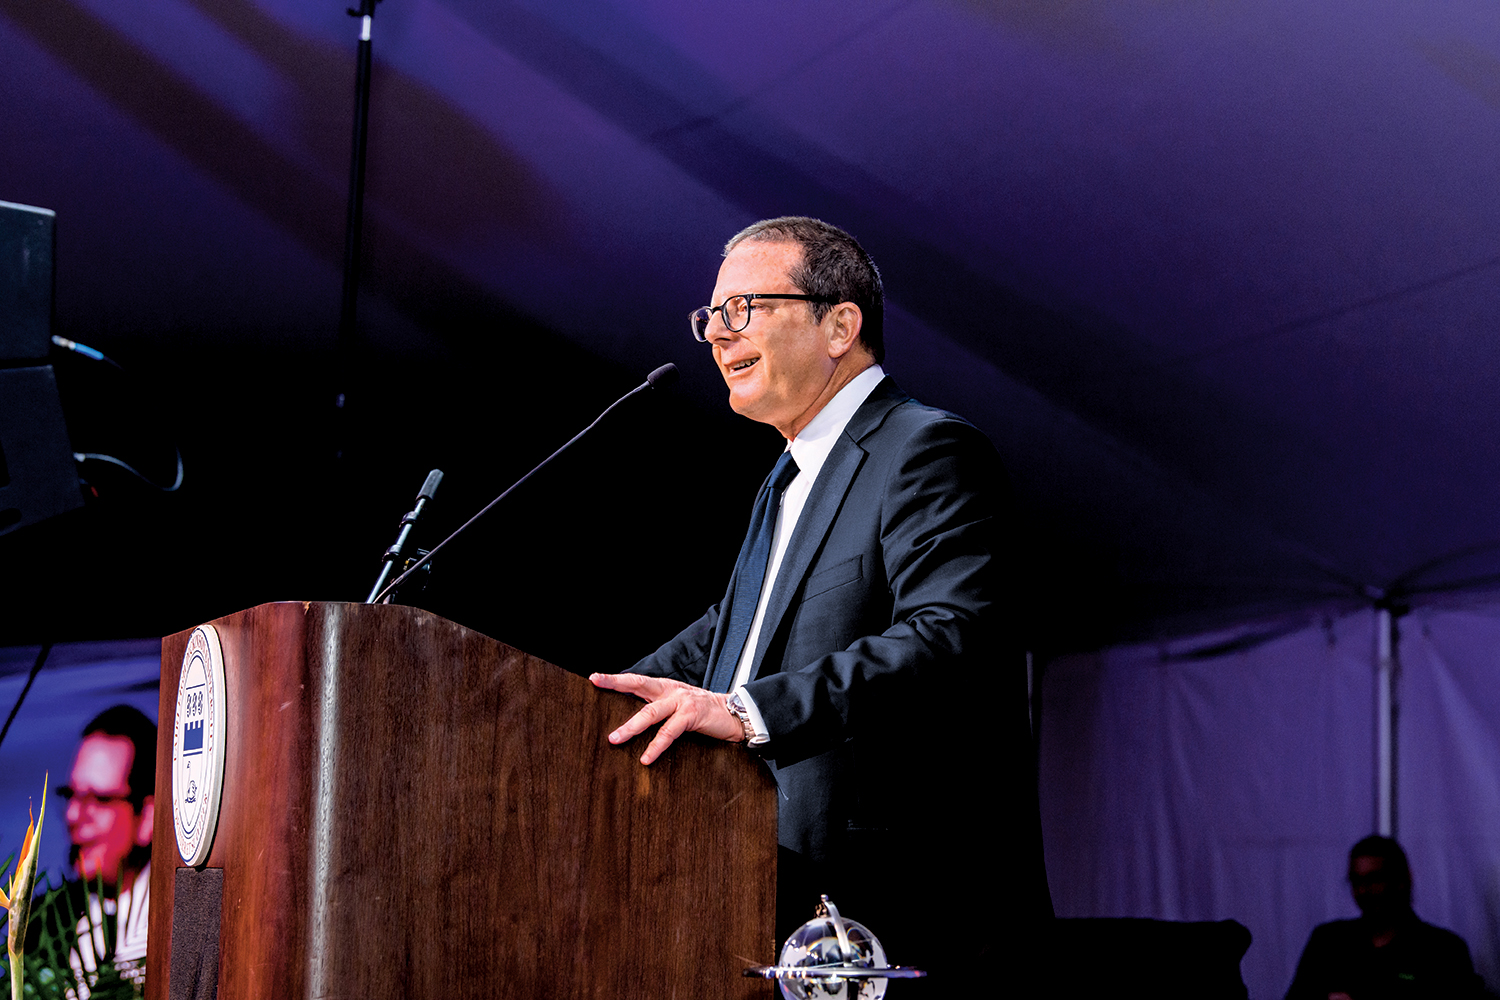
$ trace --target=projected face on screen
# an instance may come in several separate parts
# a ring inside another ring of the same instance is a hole
[[[148,795],[138,806],[129,783],[136,747],[130,738],[95,732],[82,738],[68,784],[62,791],[67,799],[66,817],[71,845],[70,856],[78,876],[90,882],[100,877],[111,887],[118,881],[127,886],[143,866],[139,855],[151,845],[152,801]]]

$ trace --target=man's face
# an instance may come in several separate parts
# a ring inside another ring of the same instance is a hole
[[[1362,914],[1368,917],[1379,917],[1401,907],[1400,872],[1389,869],[1384,858],[1371,856],[1359,856],[1350,861],[1349,879],[1354,899]]]
[[[743,416],[775,426],[787,439],[796,436],[821,407],[837,366],[837,358],[830,357],[826,325],[813,322],[812,304],[802,300],[755,300],[749,325],[737,334],[727,331],[717,313],[706,332],[719,368],[730,390],[730,406]],[[794,243],[746,241],[735,246],[721,265],[711,304],[719,305],[730,295],[753,293],[801,293],[788,276],[792,268],[801,263],[802,249]]]
[[[126,860],[134,847],[150,844],[151,810],[149,805],[138,814],[126,796],[131,792],[128,782],[135,746],[129,738],[94,733],[85,737],[80,745],[70,778],[73,794],[67,805],[66,820],[72,845],[71,851],[76,871],[81,878],[91,881],[100,876],[110,885],[125,871]]]

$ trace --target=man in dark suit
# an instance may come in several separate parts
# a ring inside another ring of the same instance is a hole
[[[711,305],[694,313],[694,333],[711,346],[737,413],[774,426],[789,444],[760,499],[726,596],[694,624],[624,674],[592,676],[597,686],[633,693],[649,703],[609,737],[620,743],[660,724],[641,759],[648,765],[687,731],[745,744],[768,760],[780,788],[778,932],[784,934],[811,916],[819,893],[829,893],[844,914],[871,927],[896,962],[956,970],[961,962],[1012,979],[1015,969],[996,967],[1051,909],[1044,881],[1022,666],[1014,648],[1006,587],[1015,569],[1003,477],[993,446],[972,424],[906,397],[883,372],[883,292],[876,267],[852,236],[817,220],[789,217],[755,224],[729,241]],[[984,910],[1020,918],[1007,933],[986,922],[957,930]],[[735,521],[710,497],[700,518],[718,528]],[[766,546],[755,556],[756,523],[768,511]]]

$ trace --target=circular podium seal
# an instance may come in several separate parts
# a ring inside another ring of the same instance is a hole
[[[173,742],[172,807],[178,850],[184,865],[197,867],[208,858],[218,818],[224,768],[226,711],[226,688],[223,656],[216,629],[211,625],[202,625],[192,633],[185,652],[178,684]]]

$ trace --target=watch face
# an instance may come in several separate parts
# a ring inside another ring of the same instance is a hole
[[[741,722],[744,730],[744,739],[747,744],[758,746],[768,741],[768,737],[759,735],[755,731],[753,722],[743,701],[737,691],[726,699],[726,709],[737,719]]]

